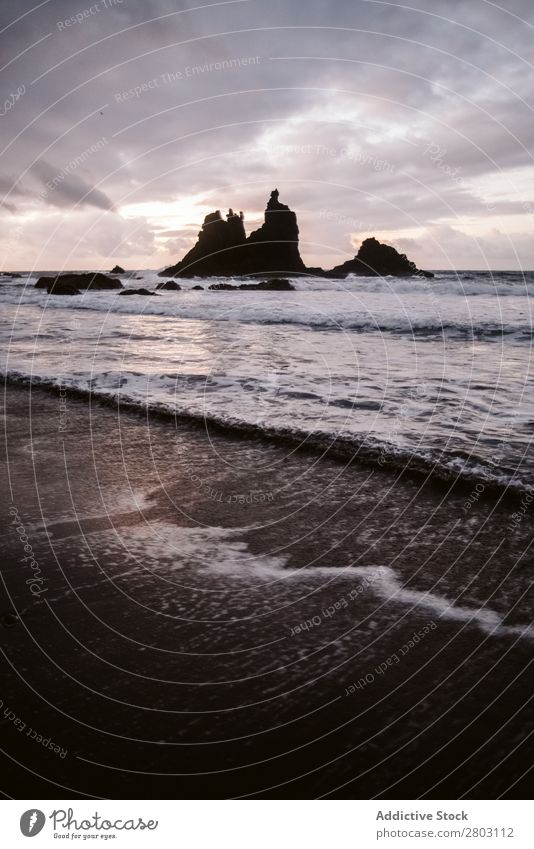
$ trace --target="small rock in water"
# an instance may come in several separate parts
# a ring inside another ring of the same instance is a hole
[[[138,289],[125,289],[120,292],[119,291],[119,295],[133,295],[152,296],[156,296],[156,293],[148,290],[144,288],[140,288]]]
[[[117,289],[121,289],[122,285],[120,281],[115,278],[111,278],[101,273],[85,273],[81,274],[65,274],[54,277],[40,277],[34,287],[37,288],[45,288],[50,292],[51,289],[58,290],[50,293],[57,294],[61,294],[59,288],[66,287],[70,287],[77,290],[82,289],[100,290]],[[67,292],[62,292],[62,294],[70,294]]]
[[[173,280],[168,281],[163,283],[159,283],[156,288],[158,290],[177,291],[181,291],[181,286]]]

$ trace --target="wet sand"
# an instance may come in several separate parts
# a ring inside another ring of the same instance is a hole
[[[532,521],[528,514],[512,529],[517,503],[405,475],[181,422],[160,421],[64,395],[9,386],[6,393],[2,499],[1,706],[3,793],[15,797],[196,798],[257,797],[521,798],[531,796],[532,663]]]

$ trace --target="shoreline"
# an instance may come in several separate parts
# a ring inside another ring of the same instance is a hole
[[[180,421],[192,427],[213,431],[229,438],[259,439],[262,443],[290,447],[300,453],[308,453],[341,463],[358,465],[391,474],[397,474],[420,483],[426,482],[448,494],[463,494],[480,500],[505,501],[511,504],[522,504],[525,496],[533,490],[530,486],[513,481],[502,482],[480,477],[468,469],[461,473],[415,455],[407,450],[385,453],[383,443],[374,447],[355,437],[333,436],[329,434],[311,434],[305,431],[272,428],[239,421],[228,422],[213,416],[174,411],[156,403],[149,405],[93,391],[23,376],[4,377],[4,387],[19,387],[42,391],[63,398],[68,394],[75,399],[105,408],[118,409],[135,416],[146,417],[165,422]]]
[[[210,433],[186,423],[153,420],[67,396],[66,430],[59,434],[59,398],[38,388],[6,387],[6,476],[12,491],[3,493],[1,636],[4,708],[43,739],[29,739],[6,717],[4,767],[9,769],[9,791],[15,798],[55,798],[62,787],[74,798],[148,798],[193,798],[394,798],[519,797],[528,790],[526,738],[532,721],[528,668],[534,653],[530,632],[529,575],[522,563],[533,533],[527,516],[504,547],[503,534],[511,514],[504,504],[476,502],[466,518],[462,497],[391,475],[240,436]],[[36,597],[24,582],[31,576],[19,534],[10,524],[14,505],[46,590]],[[225,500],[228,495],[270,493],[263,501]],[[68,753],[59,758],[44,740]],[[212,498],[205,485],[224,497]]]

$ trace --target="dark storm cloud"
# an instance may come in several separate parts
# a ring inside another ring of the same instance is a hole
[[[86,183],[80,176],[70,173],[67,169],[76,165],[76,158],[65,168],[57,169],[43,159],[32,165],[32,173],[42,185],[40,196],[45,203],[58,207],[82,206],[86,205],[105,210],[113,210],[113,204],[106,194]]]
[[[19,215],[37,233],[36,217],[70,211],[45,250],[60,260],[78,228],[77,215],[92,216],[95,254],[108,248],[97,218],[115,219],[117,235],[131,230],[126,218],[135,217],[138,238],[127,237],[128,252],[139,246],[139,265],[162,265],[193,240],[201,221],[191,225],[193,196],[205,206],[244,208],[251,228],[274,184],[298,212],[305,259],[315,263],[352,250],[360,235],[374,230],[395,240],[410,239],[415,259],[426,254],[432,241],[445,250],[456,251],[459,265],[470,264],[472,235],[491,240],[503,233],[502,263],[513,260],[507,235],[519,241],[530,265],[534,259],[524,237],[533,216],[525,213],[534,195],[531,147],[534,101],[530,60],[534,15],[531,3],[515,0],[504,10],[482,0],[469,3],[441,0],[410,3],[413,8],[378,0],[286,0],[175,4],[167,0],[102,0],[92,3],[52,0],[41,5],[8,0],[0,5],[3,51],[2,96],[0,172],[15,177],[1,185],[3,210]],[[184,203],[182,221],[160,220],[151,207],[171,201]]]

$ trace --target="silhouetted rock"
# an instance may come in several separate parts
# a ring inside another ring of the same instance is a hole
[[[122,274],[126,273],[124,269],[121,267],[117,265],[111,270],[110,274]]]
[[[125,296],[133,295],[150,296],[156,296],[156,292],[150,291],[145,288],[140,288],[136,289],[123,289],[118,295]]]
[[[168,282],[158,284],[156,288],[158,290],[177,291],[181,291],[181,286],[173,280],[166,281]]]
[[[278,189],[271,193],[265,212],[264,224],[247,238],[245,233],[243,213],[236,214],[230,209],[225,221],[219,210],[206,216],[196,244],[179,263],[161,272],[160,276],[246,276],[270,273],[304,273],[306,269],[299,253],[297,220],[294,212],[278,200]]]
[[[241,269],[241,274],[254,274],[271,272],[294,273],[304,273],[306,269],[300,256],[298,244],[299,232],[296,215],[289,207],[279,201],[279,193],[276,188],[272,192],[266,208],[264,225],[250,235],[248,239]]]
[[[288,280],[277,278],[255,283],[245,283],[238,285],[223,283],[211,284],[208,289],[216,291],[267,291],[294,291],[294,288]]]
[[[177,264],[159,273],[160,277],[208,277],[212,276],[223,277],[237,276],[256,277],[281,274],[304,274],[316,276],[344,278],[349,274],[383,276],[408,276],[433,277],[433,273],[418,270],[414,263],[394,248],[371,238],[365,240],[354,258],[328,271],[318,268],[306,268],[299,254],[299,232],[296,215],[289,207],[279,201],[279,193],[277,189],[271,192],[262,226],[246,237],[242,211],[237,216],[231,208],[224,220],[219,210],[206,216],[196,244]],[[238,287],[228,284],[213,284],[210,289],[234,289]],[[268,289],[264,280],[260,288],[248,283],[239,287],[244,290],[256,288]],[[271,290],[286,290],[292,288],[287,280],[283,287],[272,286]]]
[[[231,208],[224,220],[219,210],[209,214],[205,218],[201,230],[198,235],[198,241],[178,264],[161,272],[159,276],[214,276],[235,274],[239,259],[236,255],[236,248],[245,243],[246,239],[243,218],[243,213],[235,214]]]
[[[79,290],[71,284],[60,279],[56,279],[51,285],[47,287],[47,293],[50,295],[79,295],[81,294]]]
[[[365,276],[412,276],[417,275],[427,277],[433,277],[433,273],[419,271],[414,263],[407,259],[406,254],[400,254],[393,246],[385,245],[372,237],[364,240],[355,258],[326,272],[327,276],[343,278],[350,274]]]
[[[268,291],[294,291],[294,287],[287,279],[279,278],[272,278],[267,280],[260,282],[257,287],[259,290]]]
[[[239,285],[237,288],[241,290],[272,291],[294,291],[294,286],[287,280],[279,278],[274,278],[267,280],[252,284],[248,283]]]
[[[40,277],[34,287],[48,289],[58,282],[65,286],[70,286],[77,289],[106,290],[109,289],[121,289],[122,285],[120,281],[100,273],[88,273],[84,274],[66,274],[55,277]]]

